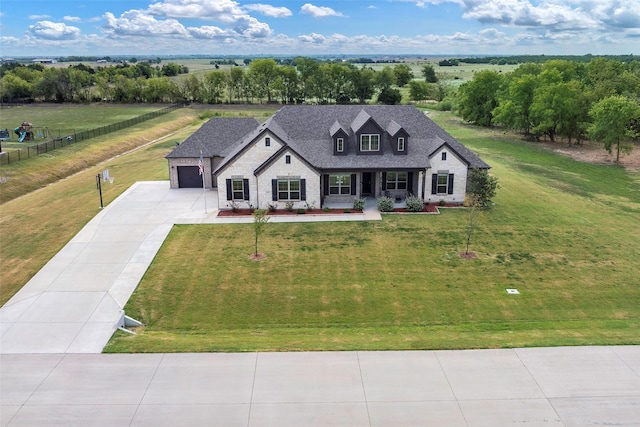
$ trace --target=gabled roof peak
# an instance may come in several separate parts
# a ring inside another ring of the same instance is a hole
[[[386,130],[388,134],[392,137],[396,137],[395,136],[399,131],[403,130],[403,127],[393,120],[391,120],[388,125]]]
[[[366,124],[369,119],[371,119],[371,116],[363,109],[362,109],[355,118],[351,124],[351,128],[354,132],[358,132],[359,129]]]
[[[332,137],[336,135],[339,131],[343,131],[346,135],[347,133],[347,131],[342,126],[339,122],[340,121],[336,120],[329,130]]]

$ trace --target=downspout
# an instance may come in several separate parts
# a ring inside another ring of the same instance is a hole
[[[259,181],[258,176],[254,174],[254,175],[256,179],[256,209],[260,209],[259,190]]]

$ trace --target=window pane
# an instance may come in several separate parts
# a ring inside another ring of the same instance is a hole
[[[379,149],[379,136],[377,135],[371,135],[371,151],[378,151]]]
[[[290,200],[296,200],[300,199],[300,193],[296,191],[297,192],[293,192],[293,190],[290,194]]]
[[[234,191],[242,191],[243,189],[243,181],[240,179],[234,179],[232,182]]]
[[[289,180],[289,185],[290,191],[299,191],[300,187],[300,181],[298,180],[291,180],[290,182]]]
[[[361,151],[368,151],[369,149],[369,136],[367,135],[362,135],[361,138]]]
[[[288,186],[288,181],[284,181],[280,180],[279,182],[278,180],[278,190],[281,191],[288,191],[289,187]]]
[[[438,185],[445,185],[446,187],[448,180],[448,175],[446,175],[440,174],[442,175],[438,175],[438,177],[437,181]]]

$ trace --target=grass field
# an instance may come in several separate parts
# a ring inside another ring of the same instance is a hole
[[[37,139],[29,142],[19,143],[13,130],[25,121],[31,122],[38,132],[47,127],[52,136],[63,136],[75,132],[92,129],[136,117],[163,108],[156,106],[101,105],[79,105],[67,104],[63,106],[51,104],[47,105],[36,104],[31,106],[19,106],[0,109],[0,129],[9,129],[12,141],[3,142],[3,148],[19,148],[24,147],[28,144],[42,143],[42,139]]]
[[[167,162],[164,157],[175,147],[175,143],[182,141],[194,132],[206,118],[215,115],[235,115],[265,117],[274,110],[265,108],[213,108],[181,109],[160,117],[129,128],[120,134],[112,134],[70,146],[30,160],[0,167],[0,250],[0,305],[4,303],[18,290],[99,211],[99,200],[95,185],[95,175],[108,168],[115,180],[113,185],[107,184],[103,186],[103,197],[105,206],[138,180],[168,180]],[[128,154],[124,153],[142,146],[146,147]],[[59,108],[68,112],[67,105]]]
[[[550,152],[534,144],[516,141],[462,124],[447,114],[434,114],[435,119],[490,164],[501,185],[494,208],[484,213],[483,222],[472,238],[471,249],[479,255],[470,261],[457,256],[463,249],[468,213],[463,209],[451,209],[438,216],[385,215],[382,222],[269,224],[259,246],[268,257],[260,262],[251,261],[252,225],[204,225],[175,227],[125,309],[127,313],[147,324],[134,336],[118,333],[104,351],[112,352],[237,351],[470,348],[603,344],[640,344],[640,199],[640,175],[617,167],[585,164]],[[520,295],[507,295],[505,288],[518,288]]]

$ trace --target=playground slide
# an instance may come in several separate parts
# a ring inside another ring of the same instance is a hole
[[[18,141],[19,142],[23,142],[27,134],[27,132],[25,131],[21,132],[20,131],[20,135]]]

